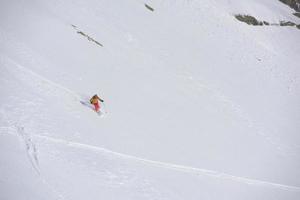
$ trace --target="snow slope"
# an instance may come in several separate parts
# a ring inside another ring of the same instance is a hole
[[[299,69],[300,31],[292,27],[254,27],[238,22],[232,15],[238,13],[251,14],[270,21],[291,20],[300,23],[288,7],[278,1],[233,1],[225,0],[213,1],[205,0],[149,1],[129,0],[123,1],[95,0],[37,1],[14,0],[7,2],[1,1],[0,15],[0,199],[184,199],[300,199],[300,142]],[[102,118],[79,102],[86,99],[97,92],[105,101],[105,108],[108,113]],[[102,44],[103,48],[76,32],[82,32]],[[144,2],[154,8],[154,12],[147,9]]]

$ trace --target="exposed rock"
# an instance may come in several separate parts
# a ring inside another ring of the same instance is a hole
[[[293,15],[299,17],[300,19],[300,12],[295,12],[297,13],[293,13]]]
[[[240,21],[247,23],[248,25],[261,26],[263,25],[263,22],[259,21],[254,17],[249,15],[242,15],[238,14],[240,15],[235,15],[236,19],[238,19]]]
[[[299,29],[300,29],[300,24],[297,25],[296,23],[289,21],[281,21],[278,23],[270,23],[266,21],[260,21],[255,18],[255,17],[249,15],[245,15],[237,14],[239,15],[235,15],[235,18],[242,22],[249,24],[247,25],[262,26],[289,26],[293,27],[293,26]]]
[[[71,25],[76,31],[76,32],[84,37],[86,37],[89,41],[93,42],[99,46],[103,47],[103,45],[99,42],[83,32],[78,29],[77,26],[76,26],[72,24]]]
[[[154,10],[154,8],[153,8],[147,4],[144,4],[147,9],[153,12]]]
[[[300,0],[278,0],[281,2],[287,5],[295,10],[295,11],[300,12]]]
[[[294,26],[297,25],[293,22],[287,21],[280,21],[280,26]]]

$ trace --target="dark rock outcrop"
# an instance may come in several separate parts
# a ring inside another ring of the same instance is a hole
[[[293,22],[289,21],[281,21],[278,23],[270,23],[266,21],[260,21],[258,20],[254,17],[250,15],[246,15],[239,14],[235,15],[235,18],[240,21],[249,24],[247,25],[262,26],[288,26],[295,27],[299,29],[300,29],[300,24],[297,24]]]
[[[300,19],[300,12],[295,12],[297,13],[293,13],[293,15],[299,17]]]
[[[247,23],[248,25],[261,26],[264,24],[263,22],[259,21],[254,17],[249,15],[242,15],[238,14],[240,15],[235,15],[236,19],[238,19],[240,21]]]
[[[300,12],[300,0],[278,0],[281,2],[287,5],[295,10],[295,11]]]

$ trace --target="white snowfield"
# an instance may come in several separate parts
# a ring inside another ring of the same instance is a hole
[[[234,19],[234,14],[248,14],[269,22],[290,21],[300,24],[300,19],[293,15],[293,10],[279,1],[261,0],[234,1],[230,0],[118,0],[13,0],[0,1],[0,200],[87,200],[144,200],[224,200],[300,200],[300,66],[299,62],[300,42],[300,30],[294,27],[266,26],[249,26]],[[79,101],[86,101],[96,93],[105,100],[102,110],[105,114],[101,117]]]

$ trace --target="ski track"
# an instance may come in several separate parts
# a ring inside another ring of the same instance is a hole
[[[30,137],[40,140],[53,143],[62,145],[73,148],[77,148],[91,151],[96,152],[108,154],[112,156],[118,157],[121,159],[142,163],[146,165],[150,165],[156,167],[193,174],[203,176],[207,176],[225,180],[229,180],[246,184],[256,186],[265,187],[284,190],[291,191],[300,192],[300,187],[287,185],[265,181],[262,180],[252,179],[244,177],[236,176],[229,174],[212,170],[181,165],[164,162],[152,160],[130,155],[117,152],[104,148],[82,143],[67,140],[43,135],[33,135]],[[18,135],[19,128],[9,127],[0,127],[0,129],[6,129],[5,134]]]
[[[29,69],[19,64],[10,58],[8,57],[3,57],[1,56],[0,58],[5,61],[5,60],[16,66],[16,68],[20,70],[21,72],[30,74],[31,75],[44,83],[46,83],[51,86],[66,92],[67,93],[76,101],[82,101],[82,96],[67,88],[48,79]],[[103,114],[107,115],[109,114],[107,110],[107,108],[104,102],[102,102],[102,110]],[[104,118],[105,116],[103,115],[100,117]],[[91,106],[90,108],[92,108]]]
[[[10,58],[8,57],[2,57],[2,59],[7,61],[16,66],[21,72],[30,74],[31,75],[46,83],[47,83],[52,86],[62,90],[66,92],[71,95],[71,96],[77,100],[81,99],[81,98],[78,94],[67,88],[62,86],[61,85],[54,82],[46,78],[23,66],[19,64]]]

